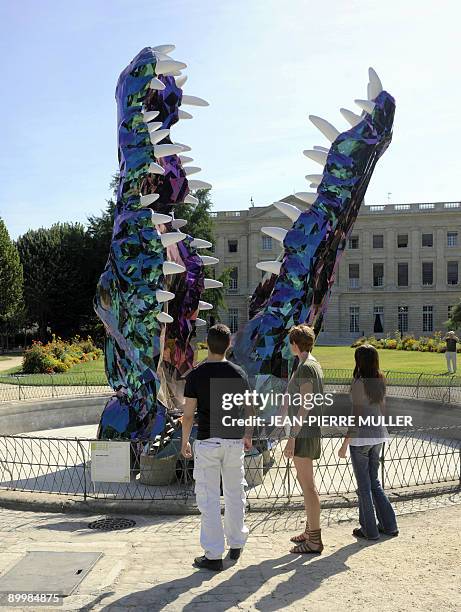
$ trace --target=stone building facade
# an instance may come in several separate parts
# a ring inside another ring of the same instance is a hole
[[[358,336],[375,334],[378,338],[398,330],[418,335],[430,335],[434,331],[444,331],[450,309],[460,298],[461,236],[461,202],[437,202],[432,203],[394,204],[362,207],[340,263],[322,332],[319,341],[325,343],[347,343]],[[281,244],[262,233],[260,228],[267,226],[291,227],[291,221],[272,205],[237,211],[213,212],[216,240],[214,251],[220,262],[215,269],[218,275],[227,267],[233,270],[231,285],[226,295],[227,311],[221,312],[221,319],[235,330],[246,321],[248,300],[263,274],[255,265],[259,261],[276,259],[281,251]],[[301,208],[306,206],[292,195],[283,199]]]

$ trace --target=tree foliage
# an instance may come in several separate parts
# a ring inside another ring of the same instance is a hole
[[[450,318],[446,323],[446,326],[450,329],[456,330],[461,328],[461,298],[456,305],[451,309]]]
[[[5,335],[14,330],[16,322],[20,319],[20,313],[22,305],[23,293],[23,270],[18,251],[16,247],[11,240],[4,221],[0,218],[0,328]]]

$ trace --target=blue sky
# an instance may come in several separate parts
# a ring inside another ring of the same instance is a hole
[[[171,42],[177,47],[172,57],[188,63],[185,92],[206,98],[212,105],[207,108],[189,108],[195,119],[181,122],[172,131],[173,137],[192,146],[192,157],[203,170],[197,177],[213,183],[213,199],[216,210],[248,208],[251,196],[256,205],[264,205],[296,191],[306,190],[305,174],[317,172],[319,167],[302,155],[302,149],[327,142],[308,121],[308,113],[321,115],[343,130],[347,126],[338,111],[341,105],[355,111],[353,99],[366,97],[367,69],[370,64],[378,71],[386,89],[396,97],[397,107],[393,143],[378,165],[368,191],[367,203],[390,202],[459,200],[461,80],[457,66],[461,49],[459,30],[461,11],[454,0],[441,4],[420,0],[378,2],[278,0],[80,0],[72,3],[53,0],[0,0],[0,52],[2,139],[0,154],[0,215],[5,220],[12,236],[59,221],[85,221],[88,215],[99,212],[109,195],[108,184],[117,164],[114,90],[118,74],[141,48]]]

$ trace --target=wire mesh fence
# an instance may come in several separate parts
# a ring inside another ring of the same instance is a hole
[[[58,374],[0,375],[0,401],[14,401],[71,396],[80,396],[112,392],[103,370],[95,370]],[[443,375],[387,370],[385,374],[387,383],[387,394],[396,397],[419,399],[425,399],[447,403],[454,403],[461,404],[461,376],[453,375]],[[338,392],[348,392],[352,378],[352,370],[346,369],[324,369],[325,384],[333,387]]]
[[[91,439],[44,438],[22,435],[0,436],[0,489],[76,496],[85,499],[153,501],[159,500],[194,501],[193,460],[186,460],[178,453],[162,458],[139,454],[140,444],[136,441],[130,441],[132,455],[130,482],[123,483],[93,482],[91,478]],[[444,427],[394,433],[389,443],[383,445],[381,457],[381,479],[388,490],[399,490],[440,483],[461,484],[461,427]],[[292,461],[283,455],[284,441],[275,442],[265,439],[254,440],[255,451],[245,457],[245,475],[248,485],[248,501],[289,501],[302,496]],[[354,493],[356,486],[350,461],[338,459],[337,452],[341,443],[340,434],[324,435],[322,442],[322,455],[315,465],[316,484],[321,495],[339,497]]]

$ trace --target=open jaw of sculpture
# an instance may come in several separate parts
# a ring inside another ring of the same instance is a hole
[[[183,400],[181,376],[193,366],[194,353],[191,344],[197,324],[206,324],[197,314],[212,307],[200,299],[204,289],[222,286],[217,280],[205,278],[204,267],[218,262],[217,258],[199,255],[198,250],[212,245],[181,232],[186,222],[173,216],[175,205],[181,202],[193,205],[197,201],[188,191],[212,186],[187,178],[199,168],[185,166],[192,159],[181,154],[190,148],[170,141],[170,128],[181,118],[191,117],[179,107],[183,104],[203,106],[207,103],[199,98],[182,94],[184,64],[171,59],[172,44],[143,49],[120,75],[116,91],[118,110],[120,182],[109,258],[98,285],[95,308],[107,331],[105,354],[108,379],[116,394],[108,401],[101,418],[98,437],[106,439],[119,438],[155,441],[155,451],[176,452],[171,440],[180,436],[178,417]],[[277,261],[262,262],[257,266],[268,273],[255,291],[250,304],[250,320],[234,337],[233,359],[245,368],[259,389],[274,388],[274,379],[284,386],[291,364],[287,332],[294,325],[307,322],[319,333],[338,262],[361,205],[375,165],[391,141],[395,104],[393,98],[383,90],[378,75],[370,68],[367,100],[355,100],[362,111],[361,115],[340,109],[352,128],[341,133],[325,120],[315,116],[309,118],[331,142],[330,148],[318,147],[303,153],[323,166],[323,172],[305,177],[317,191],[297,193],[298,198],[311,206],[305,212],[283,201],[274,204],[293,221],[292,229],[263,228],[264,232],[282,243],[283,251]]]
[[[370,67],[367,100],[355,100],[362,112],[358,115],[346,109],[340,110],[352,127],[341,133],[332,125],[320,117],[310,116],[312,122],[331,143],[330,148],[318,147],[303,152],[307,157],[323,166],[323,173],[305,176],[315,191],[294,194],[310,206],[305,212],[285,202],[276,202],[275,206],[294,222],[289,232],[281,228],[268,227],[261,230],[282,243],[283,251],[277,261],[261,262],[256,266],[268,273],[256,289],[250,302],[250,320],[234,339],[233,358],[254,378],[257,389],[277,387],[277,381],[284,381],[288,376],[292,359],[289,348],[288,331],[294,325],[306,323],[314,328],[317,335],[320,330],[339,260],[365,195],[366,190],[376,163],[391,141],[395,104],[394,99],[382,87],[381,82],[375,71]]]
[[[187,222],[175,218],[174,209],[179,202],[193,205],[198,201],[189,191],[210,188],[208,183],[189,179],[188,175],[200,171],[197,167],[186,166],[192,159],[181,154],[191,149],[185,145],[173,143],[170,137],[170,128],[181,119],[188,119],[192,116],[181,109],[181,105],[208,106],[207,102],[198,97],[184,95],[182,89],[187,78],[180,73],[187,65],[172,59],[169,55],[175,48],[172,44],[151,48],[144,48],[121,73],[116,90],[118,113],[118,145],[120,178],[110,251],[106,266],[100,278],[95,299],[95,309],[106,329],[105,358],[108,381],[116,393],[107,403],[100,421],[98,437],[106,439],[116,438],[157,440],[159,447],[165,445],[177,431],[176,410],[182,402],[182,375],[193,366],[194,353],[191,343],[196,326],[206,322],[198,318],[199,311],[212,306],[200,300],[203,289],[222,286],[217,280],[205,278],[204,267],[218,262],[215,258],[200,255],[198,249],[208,248],[212,244],[194,238],[181,231]]]

